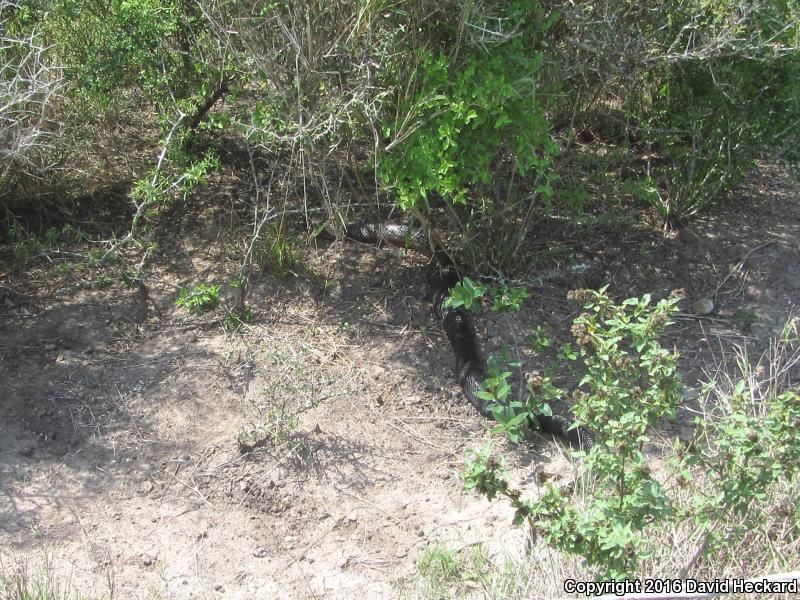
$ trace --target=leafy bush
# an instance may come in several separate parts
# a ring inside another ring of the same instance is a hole
[[[788,159],[797,161],[796,125],[800,112],[797,77],[800,66],[800,34],[797,3],[744,0],[712,3],[677,0],[663,0],[655,4],[593,3],[562,7],[562,18],[555,29],[559,35],[550,46],[553,59],[543,77],[554,84],[552,109],[561,123],[580,123],[582,115],[597,115],[620,131],[606,140],[623,148],[627,154],[626,181],[643,185],[647,193],[641,197],[668,219],[683,219],[720,197],[742,179],[755,158],[774,151]]]
[[[800,455],[800,395],[792,390],[780,393],[770,398],[766,405],[754,406],[748,396],[749,391],[745,381],[739,380],[734,386],[729,397],[730,405],[710,418],[697,421],[696,441],[689,447],[678,467],[684,486],[692,478],[706,479],[706,488],[696,495],[688,516],[702,523],[727,522],[731,514],[744,515],[753,520],[759,520],[758,511],[752,504],[766,501],[774,491],[775,484],[781,481],[796,481]]]
[[[541,106],[536,103],[534,76],[543,58],[541,52],[530,55],[517,39],[493,48],[491,52],[477,53],[456,66],[443,54],[436,57],[427,52],[421,61],[422,79],[420,90],[404,113],[403,122],[396,128],[387,124],[382,128],[385,139],[401,140],[382,156],[380,174],[385,183],[397,185],[397,201],[401,208],[409,209],[420,204],[431,192],[452,203],[465,204],[470,186],[492,184],[494,179],[492,164],[500,150],[507,146],[514,157],[514,168],[523,175],[532,168],[545,177],[555,145],[549,137],[550,129]],[[403,125],[414,128],[408,132]]]
[[[215,51],[207,31],[206,22],[196,5],[175,0],[166,2],[151,0],[113,0],[109,2],[94,0],[57,0],[35,16],[39,20],[58,60],[65,65],[66,75],[74,91],[100,106],[113,101],[123,88],[136,89],[143,98],[160,103],[183,99],[199,92],[199,86],[205,81],[214,79],[213,72],[220,69],[220,57]]]
[[[585,507],[579,508],[567,504],[561,490],[549,484],[543,495],[535,501],[526,501],[508,487],[502,472],[493,467],[486,447],[472,458],[465,475],[465,487],[478,489],[491,498],[499,493],[509,498],[517,510],[517,521],[527,520],[554,547],[583,557],[589,566],[600,568],[604,576],[615,577],[628,573],[649,553],[642,530],[670,514],[671,508],[661,485],[651,477],[641,448],[647,440],[647,430],[662,416],[671,412],[679,400],[679,376],[676,369],[676,356],[662,348],[658,342],[659,333],[669,324],[669,316],[676,311],[677,297],[665,299],[652,306],[648,295],[614,304],[605,293],[605,288],[599,291],[583,290],[571,294],[571,298],[585,302],[586,311],[575,320],[573,331],[580,349],[580,359],[586,371],[574,395],[577,422],[595,432],[596,444],[586,458],[586,467],[592,470],[596,486],[586,493]],[[547,378],[540,378],[529,388],[530,395],[540,401],[558,398],[564,393],[553,387]]]
[[[405,210],[420,210],[429,215],[432,200],[439,199],[461,208],[461,228],[470,262],[476,265],[489,259],[504,265],[523,241],[529,227],[529,208],[534,198],[543,198],[543,203],[549,203],[552,193],[552,157],[558,148],[550,137],[550,125],[538,96],[537,74],[545,56],[536,46],[554,20],[546,18],[539,4],[514,3],[503,12],[516,35],[501,36],[482,47],[470,48],[456,57],[426,49],[419,51],[419,76],[413,96],[399,101],[394,120],[384,120],[381,131],[386,142],[384,151],[379,156],[378,177],[386,186],[394,188],[398,205]],[[503,180],[515,176],[531,176],[531,188],[517,195]],[[483,239],[476,244],[468,240],[474,227],[481,227]],[[482,247],[489,239],[495,242]]]
[[[720,407],[696,421],[695,439],[687,445],[677,443],[666,472],[654,473],[642,451],[649,429],[661,416],[670,414],[677,404],[680,378],[676,368],[676,356],[660,347],[657,336],[676,309],[676,297],[667,298],[652,306],[648,296],[613,304],[602,290],[573,292],[572,297],[584,301],[587,311],[575,320],[574,331],[586,371],[575,394],[574,411],[580,423],[595,431],[597,442],[585,458],[586,475],[578,481],[574,495],[549,484],[536,500],[523,499],[521,492],[511,487],[501,459],[493,456],[490,444],[472,453],[463,473],[465,489],[476,489],[491,500],[501,495],[516,509],[515,523],[525,522],[550,545],[564,552],[579,556],[603,579],[635,576],[644,560],[671,552],[660,533],[690,523],[699,531],[704,554],[721,553],[780,510],[793,518],[779,489],[795,489],[798,479],[796,466],[800,457],[800,397],[795,390],[779,392],[773,384],[759,392],[757,383],[739,380],[720,393]],[[778,343],[783,350],[793,342],[788,335]],[[775,373],[781,373],[785,360],[773,362]]]
[[[491,310],[497,312],[501,312],[509,310],[518,310],[524,300],[528,297],[528,293],[524,288],[516,287],[483,285],[474,281],[470,277],[465,277],[450,290],[443,304],[443,308],[454,308],[463,307],[476,313],[480,311],[480,298],[488,295],[492,301]]]
[[[187,288],[182,288],[176,301],[177,306],[184,308],[190,312],[200,312],[216,308],[219,304],[220,300],[219,295],[220,289],[219,285],[198,284],[190,292]]]

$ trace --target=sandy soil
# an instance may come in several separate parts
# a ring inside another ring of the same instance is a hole
[[[23,566],[35,572],[43,562],[86,594],[119,598],[382,598],[395,596],[427,544],[439,543],[456,548],[481,541],[490,553],[522,547],[524,532],[511,528],[508,508],[462,491],[459,473],[467,450],[488,440],[488,425],[463,400],[452,378],[452,355],[423,295],[425,259],[393,249],[378,249],[352,243],[324,243],[305,251],[295,276],[257,278],[250,297],[255,317],[233,336],[217,322],[224,311],[194,317],[174,305],[177,285],[230,280],[236,265],[207,250],[216,230],[186,223],[166,259],[157,260],[142,289],[94,285],[85,271],[81,286],[48,274],[47,265],[23,273],[4,266],[0,282],[0,563],[7,572]],[[680,349],[688,388],[737,346],[747,343],[754,361],[797,309],[800,280],[800,186],[780,167],[762,164],[729,203],[711,209],[675,235],[644,229],[623,232],[564,230],[544,222],[536,244],[567,243],[571,252],[545,270],[533,266],[526,280],[534,298],[520,314],[483,318],[479,327],[487,352],[508,344],[529,358],[528,369],[540,366],[525,348],[525,328],[532,322],[548,324],[559,343],[569,341],[569,324],[578,307],[564,299],[570,287],[608,283],[617,298],[650,291],[659,297],[680,286],[689,294],[683,314],[667,338]],[[569,480],[571,467],[562,447],[535,435],[528,443],[507,448],[513,477],[532,495],[542,479]],[[655,441],[687,435],[691,394],[685,412],[656,432]],[[715,304],[710,315],[695,316],[690,304],[705,299]],[[262,440],[242,453],[242,434]],[[574,263],[590,267],[578,277],[568,269]]]

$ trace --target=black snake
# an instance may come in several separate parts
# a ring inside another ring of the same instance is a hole
[[[487,402],[475,395],[488,376],[485,361],[480,350],[480,344],[469,312],[462,307],[454,308],[443,308],[442,303],[447,298],[449,289],[458,283],[461,278],[458,271],[447,256],[440,252],[434,252],[438,268],[430,280],[432,286],[434,310],[438,317],[447,336],[456,359],[456,378],[467,400],[485,417],[492,417]],[[424,231],[403,225],[375,223],[346,224],[344,233],[348,239],[368,243],[385,243],[397,246],[404,246],[426,253],[430,251]],[[540,415],[536,416],[531,426],[556,437],[576,448],[587,450],[594,445],[594,434],[582,427],[572,428],[573,422],[570,418],[560,415]]]

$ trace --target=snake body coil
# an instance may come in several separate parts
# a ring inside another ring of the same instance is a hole
[[[460,281],[461,277],[453,266],[445,264],[441,266],[430,279],[434,308],[449,341],[456,360],[456,377],[465,397],[483,417],[492,417],[486,402],[477,396],[483,382],[488,377],[478,338],[469,312],[462,307],[445,309],[442,305],[448,295],[448,291]],[[427,239],[421,230],[411,229],[404,225],[388,224],[360,223],[345,226],[345,234],[349,239],[369,243],[386,243],[425,251]],[[594,444],[594,434],[582,427],[572,428],[572,420],[565,416],[555,415],[537,415],[532,426],[563,440],[574,447],[587,450]],[[437,260],[442,260],[437,253]]]

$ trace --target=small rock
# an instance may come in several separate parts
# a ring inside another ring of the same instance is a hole
[[[400,548],[396,553],[396,557],[399,558],[403,558],[407,556],[408,554],[407,550]]]
[[[223,592],[224,590],[224,588],[222,584],[216,583],[213,587],[214,590],[218,592]]]
[[[714,305],[713,301],[709,298],[701,298],[690,305],[689,312],[698,315],[702,316],[710,314],[714,309]]]
[[[253,556],[257,558],[264,558],[267,554],[267,550],[262,547],[257,547],[253,552]]]
[[[682,227],[678,232],[676,237],[677,241],[683,244],[691,244],[696,242],[699,240],[699,236],[693,231],[687,227]]]
[[[144,480],[138,484],[136,489],[139,494],[145,495],[151,492],[153,488],[153,483],[148,480]]]
[[[684,401],[689,401],[696,400],[699,395],[696,389],[690,388],[686,388],[683,393],[682,397]]]
[[[757,300],[761,298],[762,294],[762,289],[755,285],[750,285],[745,288],[744,293],[747,298],[753,300]]]
[[[142,559],[142,564],[147,567],[152,565],[154,561],[154,559],[148,555],[144,555]]]

